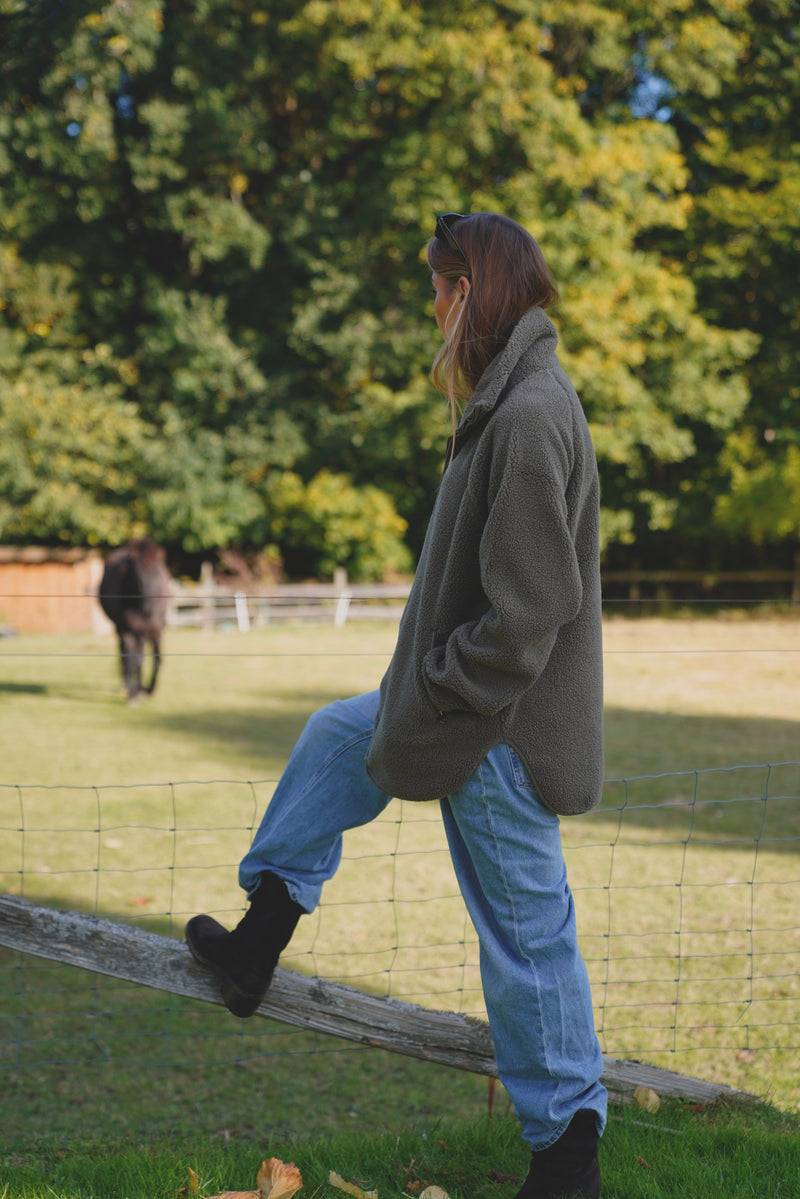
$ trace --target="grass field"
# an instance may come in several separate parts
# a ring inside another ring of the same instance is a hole
[[[298,1199],[342,1199],[343,1191],[329,1184],[330,1171],[386,1199],[414,1199],[428,1186],[441,1187],[451,1199],[505,1199],[516,1192],[530,1162],[512,1120],[501,1118],[454,1125],[446,1116],[428,1125],[390,1133],[364,1135],[354,1132],[294,1142],[267,1133],[255,1141],[236,1136],[204,1140],[187,1132],[158,1141],[130,1138],[111,1144],[85,1137],[65,1146],[33,1142],[13,1152],[0,1153],[0,1199],[174,1199],[189,1195],[193,1170],[199,1199],[233,1191],[253,1192],[259,1162],[273,1155],[299,1166],[304,1184]],[[800,1164],[800,1135],[788,1119],[769,1108],[745,1112],[719,1107],[699,1112],[673,1102],[645,1118],[634,1108],[613,1110],[600,1149],[604,1199],[792,1199],[796,1199]]]
[[[800,701],[796,679],[800,654],[800,622],[788,620],[615,620],[606,627],[607,789],[600,810],[562,827],[604,1049],[756,1092],[791,1114],[800,1102],[796,1067],[800,1030],[797,905],[800,883]],[[22,637],[0,642],[0,706],[3,734],[0,798],[0,888],[40,902],[95,911],[179,935],[186,916],[209,909],[232,921],[242,906],[234,869],[306,715],[328,699],[376,686],[392,650],[395,629],[379,624],[339,629],[268,629],[246,635],[169,630],[159,692],[151,701],[129,710],[120,697],[113,641],[98,636]],[[447,1119],[473,1121],[488,1110],[486,1080],[320,1039],[259,1020],[257,1030],[211,1009],[0,950],[0,1062],[5,1074],[0,1114],[7,1144],[42,1135],[61,1142],[92,1133],[123,1137],[157,1129],[221,1139],[305,1138],[341,1132],[343,1125],[374,1134]],[[431,1005],[480,1012],[475,943],[452,878],[435,805],[391,805],[382,820],[346,840],[346,859],[318,914],[303,920],[284,965]]]

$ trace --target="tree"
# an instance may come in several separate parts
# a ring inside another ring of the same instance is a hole
[[[408,525],[407,544],[418,549],[441,466],[447,418],[426,377],[437,343],[421,249],[440,210],[499,209],[520,220],[539,238],[562,285],[563,354],[587,408],[601,461],[606,543],[633,544],[675,521],[685,485],[721,444],[748,400],[740,368],[756,345],[748,333],[704,320],[694,285],[675,251],[693,212],[687,170],[673,126],[633,115],[629,99],[637,87],[626,9],[532,0],[407,4],[358,0],[181,0],[70,6],[36,0],[14,11],[0,86],[2,229],[29,270],[68,271],[71,305],[48,326],[68,346],[109,346],[115,362],[124,363],[121,398],[132,404],[147,433],[145,513],[153,531],[185,546],[258,545],[303,526],[303,505],[315,478],[345,477],[367,516],[376,503],[375,481]],[[34,353],[36,335],[17,294],[3,313],[19,363]],[[292,475],[301,481],[295,518],[287,521],[274,480]]]
[[[800,4],[795,0],[729,0],[692,6],[665,0],[644,4],[631,0],[615,12],[602,13],[594,6],[575,6],[555,39],[553,61],[560,79],[578,95],[584,117],[595,124],[611,118],[629,125],[631,112],[650,131],[654,121],[673,133],[685,167],[684,222],[661,226],[657,220],[639,236],[643,250],[658,249],[676,279],[694,286],[697,306],[713,330],[747,330],[734,363],[748,406],[733,421],[711,422],[716,432],[698,430],[701,449],[694,466],[677,479],[675,521],[685,543],[709,541],[712,519],[723,532],[723,548],[732,534],[746,542],[796,542],[800,529],[796,487],[798,388],[796,373],[796,347],[799,333],[797,215],[800,210],[800,53]],[[573,19],[582,12],[578,30]]]
[[[751,400],[743,421],[729,436],[720,463],[724,475],[715,507],[716,519],[727,532],[757,542],[797,544],[800,537],[800,493],[798,489],[800,386],[797,376],[797,348],[800,337],[798,214],[800,210],[800,4],[795,0],[741,1],[685,25],[669,47],[660,45],[653,62],[674,84],[673,117],[692,178],[693,213],[682,250],[703,308],[717,324],[729,328],[743,323],[759,336],[759,350],[745,366]],[[695,69],[687,73],[684,49],[695,42]]]

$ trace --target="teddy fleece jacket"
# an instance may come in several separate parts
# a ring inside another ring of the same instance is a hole
[[[599,560],[599,486],[593,446],[582,406],[556,355],[557,333],[543,309],[531,308],[513,330],[506,345],[487,368],[461,417],[435,503],[393,657],[381,684],[379,710],[366,761],[367,774],[383,792],[408,800],[428,800],[451,795],[470,778],[493,745],[507,742],[524,762],[541,802],[560,815],[589,811],[600,799],[603,774],[602,636]]]

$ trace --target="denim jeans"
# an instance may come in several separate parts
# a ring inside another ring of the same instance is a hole
[[[482,984],[500,1078],[511,1097],[526,1140],[534,1151],[546,1148],[561,1135],[577,1110],[588,1107],[596,1112],[600,1132],[605,1124],[607,1096],[600,1079],[604,1063],[595,1032],[588,977],[577,943],[574,907],[562,853],[558,817],[541,804],[524,766],[510,746],[497,745],[466,784],[440,802],[444,824],[457,879],[479,939]],[[383,811],[392,798],[377,789],[365,773],[364,763],[377,710],[377,691],[329,705],[312,715],[298,741],[239,872],[240,885],[251,895],[266,869],[283,878],[293,899],[309,913],[318,904],[324,882],[334,875],[341,858],[343,830],[368,823]]]

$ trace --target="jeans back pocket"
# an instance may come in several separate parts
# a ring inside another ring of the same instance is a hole
[[[535,790],[533,783],[527,770],[516,750],[511,746],[506,744],[507,750],[515,784],[517,787]]]

